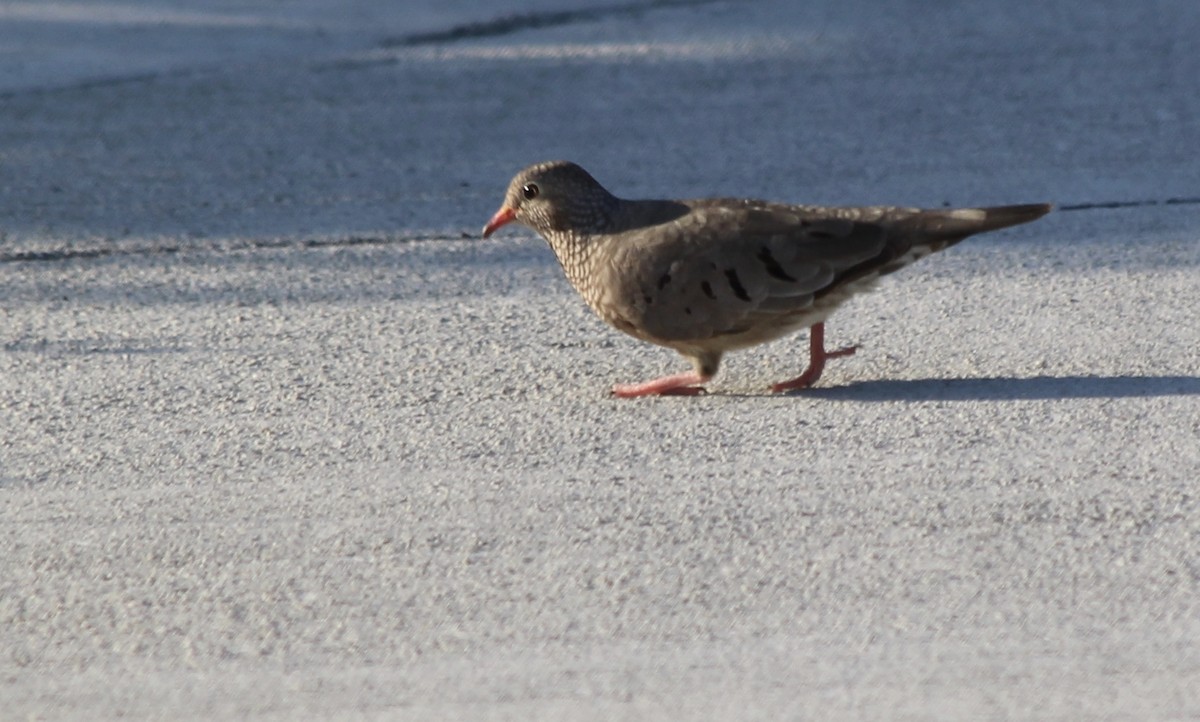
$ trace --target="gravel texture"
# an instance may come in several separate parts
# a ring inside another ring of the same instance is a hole
[[[648,2],[643,5],[499,4],[486,16],[459,2],[409,15],[360,0],[336,17],[317,3],[178,3],[10,3],[0,10],[0,41],[42,30],[46,42],[0,52],[0,718],[217,718],[298,719],[1180,719],[1200,716],[1200,167],[1199,4],[1048,1],[1037,3]],[[707,397],[614,401],[609,386],[678,369],[675,354],[622,337],[589,314],[542,243],[526,231],[477,240],[514,170],[554,156],[576,160],[625,197],[738,195],[805,203],[967,205],[1052,201],[1061,209],[1036,223],[977,238],[898,273],[829,321],[829,345],[861,343],[858,356],[830,363],[819,388],[786,397],[764,387],[803,368],[804,336],[731,355]],[[53,54],[58,41],[93,60],[73,64]],[[150,53],[151,40],[179,48],[178,63]],[[78,16],[30,19],[40,7]]]

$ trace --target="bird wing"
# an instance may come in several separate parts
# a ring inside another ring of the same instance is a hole
[[[621,304],[620,314],[647,337],[660,342],[696,341],[743,333],[763,324],[777,324],[812,305],[815,298],[850,271],[893,257],[884,225],[870,220],[859,220],[853,216],[869,209],[822,209],[730,200],[693,201],[691,211],[662,225],[628,232],[614,239],[611,274],[612,301]]]

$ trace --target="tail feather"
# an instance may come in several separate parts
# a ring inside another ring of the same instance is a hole
[[[1016,205],[945,210],[927,210],[915,214],[905,221],[904,225],[908,225],[921,236],[930,241],[956,242],[974,234],[1000,229],[1032,221],[1049,213],[1052,208],[1051,204],[1025,204]]]
[[[1047,204],[1025,204],[993,207],[918,211],[900,221],[896,227],[903,232],[890,236],[887,249],[878,257],[844,272],[839,278],[849,280],[871,274],[886,275],[928,255],[945,249],[975,234],[999,229],[1035,220],[1049,213],[1054,206]]]

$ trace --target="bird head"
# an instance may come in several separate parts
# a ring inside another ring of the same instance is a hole
[[[510,183],[503,204],[483,229],[483,237],[487,238],[499,228],[514,221],[529,227],[545,237],[558,233],[573,231],[585,232],[603,229],[617,200],[580,166],[567,161],[552,161],[537,164],[520,171]]]

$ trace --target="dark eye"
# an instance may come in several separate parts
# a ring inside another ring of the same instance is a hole
[[[523,185],[522,192],[525,199],[532,199],[538,196],[540,189],[536,184],[531,183]]]

